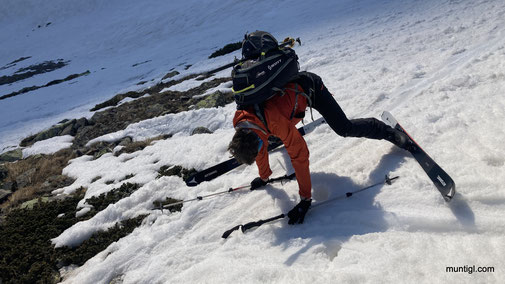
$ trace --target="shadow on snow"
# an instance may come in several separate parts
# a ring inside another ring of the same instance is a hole
[[[389,228],[386,218],[392,214],[383,210],[379,203],[374,202],[375,197],[385,185],[379,185],[357,194],[351,197],[328,203],[309,211],[305,219],[307,225],[298,225],[286,230],[286,225],[274,230],[276,238],[275,245],[288,247],[291,239],[311,239],[306,245],[288,258],[285,262],[286,265],[291,265],[304,253],[315,246],[322,245],[321,250],[332,260],[337,256],[341,248],[341,244],[345,242],[355,235],[363,235],[371,233],[384,232]],[[351,178],[329,173],[311,173],[312,182],[315,188],[329,188],[327,199],[343,195],[347,192],[358,190],[370,184],[377,183],[384,179],[385,175],[395,171],[410,155],[393,147],[390,153],[383,156],[377,166],[369,175],[369,182],[365,184],[356,184]],[[462,196],[457,195],[448,205],[457,219],[465,229],[471,230],[475,229],[475,218],[472,210]],[[268,190],[267,192],[278,200],[290,200],[284,190]],[[287,212],[292,208],[293,204],[286,202],[282,202],[279,207],[283,212]],[[316,200],[313,205],[317,204]]]

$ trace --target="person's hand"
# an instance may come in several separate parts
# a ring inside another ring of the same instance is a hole
[[[251,183],[251,185],[250,190],[254,190],[264,186],[268,183],[267,182],[263,180],[259,177],[256,177]]]
[[[304,220],[304,218],[307,212],[311,205],[311,199],[306,200],[302,199],[290,212],[289,210],[288,217],[289,219],[288,224],[292,225],[298,223],[298,224],[302,224]]]

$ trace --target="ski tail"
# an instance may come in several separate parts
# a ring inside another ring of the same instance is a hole
[[[384,122],[390,126],[405,133],[416,147],[412,150],[410,152],[414,157],[432,181],[443,197],[445,201],[449,202],[454,196],[456,192],[456,187],[454,182],[452,178],[431,158],[407,132],[398,122],[390,112],[384,111],[381,117]]]

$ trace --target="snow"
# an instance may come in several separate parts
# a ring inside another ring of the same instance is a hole
[[[157,172],[163,165],[179,165],[200,170],[229,158],[226,148],[234,132],[231,122],[235,105],[167,115],[133,124],[124,130],[98,137],[95,141],[112,141],[129,135],[136,141],[169,133],[175,134],[172,138],[156,141],[142,151],[120,155],[106,154],[96,160],[87,155],[71,161],[62,173],[76,179],[75,183],[53,194],[67,194],[82,186],[89,188],[79,206],[83,215],[89,208],[84,199],[109,191],[125,182],[135,182],[143,184],[136,192],[101,211],[89,220],[77,223],[52,241],[57,246],[77,246],[95,232],[109,228],[120,221],[143,214],[150,214],[139,227],[78,268],[65,268],[65,283],[108,283],[114,278],[126,283],[290,283],[391,283],[500,283],[504,282],[505,226],[505,175],[504,132],[505,108],[505,3],[497,0],[475,1],[345,1],[321,1],[316,4],[309,1],[192,1],[54,1],[54,5],[6,0],[0,18],[2,40],[15,33],[20,35],[4,42],[0,55],[0,66],[23,56],[33,56],[15,67],[1,71],[3,76],[17,68],[59,57],[72,62],[63,69],[0,87],[0,94],[47,81],[49,77],[91,70],[90,76],[0,101],[0,148],[16,144],[19,139],[62,119],[88,115],[90,107],[143,80],[155,82],[173,67],[182,74],[173,79],[208,70],[230,62],[239,52],[212,59],[206,57],[222,45],[240,40],[246,31],[267,30],[279,39],[289,36],[299,36],[304,44],[296,48],[302,70],[318,73],[349,117],[379,117],[382,110],[390,111],[431,156],[454,178],[458,194],[447,204],[414,159],[408,154],[383,141],[338,137],[324,124],[305,137],[311,153],[310,160],[315,204],[380,181],[388,173],[401,176],[394,184],[377,187],[309,211],[303,225],[289,226],[285,220],[275,221],[245,233],[235,232],[226,241],[221,238],[222,233],[236,225],[267,218],[289,211],[299,200],[296,182],[267,185],[264,190],[235,192],[185,204],[181,212],[173,213],[151,210],[153,201],[169,197],[185,200],[247,184],[258,174],[255,166],[242,166],[212,181],[189,189],[179,177],[157,177]],[[280,149],[269,156],[274,176],[284,175],[290,167],[286,152]],[[466,266],[496,267],[493,273],[446,273],[446,267]],[[190,136],[191,129],[204,125],[215,133]],[[197,86],[196,82],[188,81],[173,88],[183,90]],[[35,26],[49,21],[53,24],[39,29]]]
[[[36,142],[31,146],[23,149],[23,157],[25,158],[33,155],[40,154],[51,154],[56,152],[62,149],[70,147],[72,144],[74,137],[70,135],[65,135],[63,136],[58,136],[44,140]]]
[[[170,114],[145,120],[137,123],[131,124],[125,129],[112,133],[106,134],[89,141],[86,145],[91,145],[96,142],[103,141],[112,142],[128,136],[133,138],[134,141],[139,141],[169,133],[179,135],[190,135],[192,130],[201,126],[205,127],[212,131],[225,128],[233,128],[233,125],[229,123],[233,118],[234,113],[236,109],[235,105],[230,104],[224,107],[214,108],[207,109],[207,108],[191,111],[187,111],[174,114]]]

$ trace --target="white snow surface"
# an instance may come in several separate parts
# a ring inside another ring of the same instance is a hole
[[[23,158],[34,155],[39,154],[51,154],[56,152],[62,149],[67,148],[71,146],[74,139],[74,137],[70,135],[66,135],[62,136],[58,136],[37,142],[29,147],[23,149]]]
[[[65,83],[0,101],[1,144],[8,146],[35,130],[67,117],[88,114],[87,109],[122,90],[132,89],[139,80],[160,80],[172,67],[184,74],[212,69],[233,59],[239,52],[213,59],[205,59],[214,49],[241,39],[245,31],[268,30],[279,39],[288,36],[300,36],[304,45],[296,47],[302,69],[318,73],[349,117],[379,117],[382,110],[389,110],[419,143],[456,181],[458,195],[447,204],[415,160],[407,153],[384,141],[340,137],[324,124],[305,137],[310,151],[314,204],[376,182],[388,174],[401,176],[392,186],[380,186],[309,211],[303,225],[289,226],[286,220],[272,222],[245,233],[235,232],[225,241],[220,235],[234,226],[288,212],[299,200],[296,182],[268,185],[262,190],[245,190],[184,204],[181,213],[153,210],[153,201],[169,197],[185,200],[247,184],[258,175],[255,166],[242,166],[214,180],[189,189],[179,177],[156,178],[158,169],[168,164],[201,170],[228,159],[227,145],[233,135],[232,120],[234,105],[210,110],[196,110],[146,120],[97,140],[113,140],[129,135],[136,140],[173,133],[170,139],[156,141],[142,151],[118,156],[106,154],[94,161],[88,155],[72,160],[63,173],[76,179],[75,183],[54,193],[66,195],[82,185],[89,188],[79,206],[83,215],[89,208],[84,199],[118,188],[123,182],[137,182],[143,186],[130,196],[111,205],[87,221],[77,223],[52,241],[57,246],[76,246],[99,230],[105,230],[120,221],[144,214],[150,214],[138,228],[79,267],[66,267],[64,283],[109,283],[112,279],[127,283],[504,283],[505,277],[505,187],[505,127],[505,2],[497,0],[403,1],[386,0],[290,1],[57,1],[45,2],[4,0],[0,11],[1,37],[0,66],[23,56],[33,56],[12,69],[0,70],[2,76],[24,65],[57,58],[72,60],[68,67],[0,88],[0,94],[47,81],[47,77],[91,70],[91,74],[72,84]],[[284,150],[269,155],[274,177],[285,174],[290,162]],[[494,267],[494,272],[448,273],[445,267]],[[208,126],[214,134],[188,135],[195,126]],[[135,67],[131,64],[153,60]],[[186,63],[194,66],[184,71]],[[53,24],[37,29],[49,21]]]

